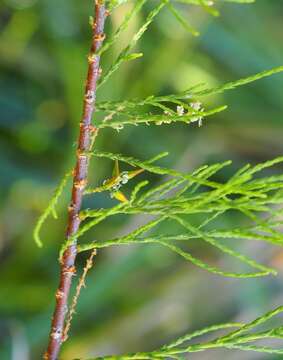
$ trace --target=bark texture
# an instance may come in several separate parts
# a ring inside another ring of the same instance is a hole
[[[97,133],[98,129],[91,124],[92,116],[95,110],[96,94],[97,83],[100,73],[100,56],[96,54],[103,42],[104,38],[104,25],[107,12],[103,3],[98,0],[95,4],[95,20],[92,26],[92,43],[90,52],[88,56],[88,71],[85,89],[82,120],[81,118],[77,150],[76,163],[73,174],[73,182],[71,202],[68,209],[68,222],[66,234],[67,239],[73,238],[71,245],[67,248],[62,257],[59,286],[56,292],[56,303],[51,326],[48,348],[44,356],[45,360],[57,360],[63,339],[65,319],[68,308],[68,300],[72,279],[75,273],[75,261],[77,253],[75,235],[79,228],[80,224],[80,219],[79,214],[81,207],[83,195],[87,182],[89,159],[88,154],[92,147],[93,141]]]

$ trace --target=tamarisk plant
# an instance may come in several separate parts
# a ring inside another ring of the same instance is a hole
[[[142,25],[106,72],[102,76],[100,65],[101,56],[115,43],[130,21],[143,7],[147,0],[136,0],[116,31],[105,41],[104,26],[106,18],[125,0],[95,1],[94,16],[91,20],[92,32],[92,43],[88,59],[88,71],[84,97],[83,110],[78,141],[75,168],[64,176],[48,205],[36,224],[34,238],[38,246],[42,246],[40,231],[46,219],[52,214],[57,219],[56,206],[68,182],[72,179],[71,201],[68,210],[68,222],[65,240],[62,244],[59,257],[61,269],[59,286],[56,292],[56,302],[45,359],[53,360],[58,358],[62,343],[66,340],[80,291],[97,249],[113,246],[135,244],[159,244],[204,270],[224,277],[249,278],[276,274],[276,270],[258,262],[227,245],[228,239],[241,239],[261,241],[279,246],[283,246],[283,238],[280,232],[283,194],[283,173],[265,176],[265,170],[283,162],[283,156],[254,166],[246,165],[240,169],[225,183],[215,181],[213,176],[229,165],[230,161],[203,166],[191,172],[180,172],[170,168],[158,166],[158,161],[168,153],[159,154],[150,159],[136,159],[130,156],[95,150],[94,145],[96,137],[104,128],[109,127],[120,132],[125,126],[164,125],[181,122],[188,124],[197,122],[199,126],[211,116],[226,109],[226,104],[208,109],[203,104],[206,96],[230,90],[254,81],[283,71],[282,66],[213,88],[198,84],[180,93],[161,96],[152,95],[142,99],[96,102],[97,91],[124,62],[140,58],[142,54],[131,51],[162,8],[167,7],[181,25],[194,35],[198,34],[176,7],[177,2],[199,6],[213,15],[219,14],[213,5],[218,1],[204,0],[162,0],[154,4]],[[267,321],[283,311],[282,306],[247,324],[233,323],[215,325],[186,335],[152,352],[131,354],[122,356],[105,356],[104,359],[181,359],[185,354],[215,348],[222,348],[282,354],[283,349],[257,345],[259,339],[283,339],[283,326],[262,330]],[[82,236],[109,218],[120,214],[149,215],[150,220],[122,237],[92,241],[81,240]],[[192,255],[189,247],[191,239],[198,239],[207,243],[214,248],[238,260],[242,267],[235,269],[224,269],[210,264]],[[108,159],[114,162],[113,174],[101,184],[87,184],[89,162],[94,157]],[[68,301],[77,254],[86,251],[91,252],[68,312]],[[99,192],[105,192],[118,201],[112,208],[82,209],[83,196],[94,196]],[[232,211],[245,218],[245,226],[220,228],[214,222]],[[151,186],[148,180],[139,181],[135,186],[131,186],[133,177],[138,179],[140,174],[152,173],[161,177],[159,185]],[[228,329],[226,334],[214,338],[207,342],[191,342],[194,338]],[[159,227],[160,223],[175,223],[179,229],[175,234],[162,233]],[[249,3],[253,0],[221,0],[228,2]]]

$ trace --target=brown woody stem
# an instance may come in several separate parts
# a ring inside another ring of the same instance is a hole
[[[80,224],[79,213],[81,209],[83,194],[87,181],[89,158],[88,154],[92,147],[94,137],[97,135],[98,129],[91,124],[92,116],[95,109],[96,91],[97,83],[100,73],[100,57],[97,52],[101,46],[105,36],[103,31],[104,29],[104,24],[107,13],[103,1],[97,0],[95,4],[95,20],[93,24],[93,32],[91,49],[88,58],[88,71],[84,99],[82,119],[80,123],[80,130],[77,149],[77,157],[73,175],[73,182],[71,202],[68,211],[68,222],[66,235],[67,239],[73,238],[79,228]],[[77,253],[77,245],[75,239],[70,246],[65,251],[62,257],[61,262],[60,282],[56,294],[56,304],[52,320],[48,348],[44,356],[45,360],[57,360],[62,342],[66,314],[68,307],[68,299],[73,276],[75,275],[75,261]]]

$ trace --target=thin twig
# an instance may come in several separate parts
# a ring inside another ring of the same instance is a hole
[[[78,284],[76,288],[76,291],[71,304],[67,317],[66,323],[63,331],[62,342],[66,341],[68,337],[68,334],[70,329],[73,316],[75,313],[76,308],[78,300],[82,287],[86,287],[85,281],[86,279],[86,275],[93,265],[93,259],[96,254],[96,249],[94,248],[86,262],[86,264],[83,270],[83,272],[79,280]]]
[[[96,93],[97,83],[100,73],[100,56],[96,54],[101,47],[105,36],[103,31],[105,19],[107,14],[104,4],[101,0],[96,0],[95,7],[95,21],[93,25],[92,43],[90,52],[88,58],[88,71],[84,97],[83,114],[80,124],[80,131],[78,140],[76,164],[73,173],[73,182],[71,202],[68,211],[68,222],[66,235],[67,239],[74,239],[64,253],[61,260],[61,268],[59,288],[56,292],[56,303],[51,326],[48,348],[44,356],[45,360],[57,360],[62,342],[66,313],[68,308],[68,298],[72,281],[72,278],[75,274],[75,261],[77,253],[77,243],[74,237],[79,228],[80,224],[79,214],[81,207],[83,195],[87,182],[89,159],[89,153],[93,145],[95,136],[97,135],[98,129],[91,124],[92,116],[95,110]]]

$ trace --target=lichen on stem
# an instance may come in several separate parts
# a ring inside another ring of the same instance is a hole
[[[101,48],[105,36],[104,33],[104,25],[107,14],[108,14],[103,1],[96,0],[95,5],[95,20],[92,25],[92,43],[88,59],[88,70],[84,96],[83,113],[80,125],[80,130],[78,140],[76,163],[73,173],[73,183],[71,201],[68,210],[68,222],[66,234],[67,240],[72,238],[73,240],[69,247],[65,250],[60,262],[61,266],[59,287],[56,292],[56,303],[51,326],[48,348],[44,356],[45,360],[57,360],[63,338],[66,314],[68,307],[68,299],[73,276],[75,275],[75,261],[77,253],[77,247],[75,235],[79,228],[80,224],[79,214],[81,207],[83,195],[87,182],[89,159],[89,153],[94,143],[98,130],[92,123],[92,116],[95,110],[97,82],[100,74],[100,56],[97,51]]]

